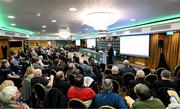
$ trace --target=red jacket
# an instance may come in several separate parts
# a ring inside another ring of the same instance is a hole
[[[85,87],[81,88],[76,87],[72,86],[71,86],[68,91],[67,97],[69,98],[67,99],[77,98],[83,101],[87,101],[93,99],[96,95],[96,93],[90,88]]]

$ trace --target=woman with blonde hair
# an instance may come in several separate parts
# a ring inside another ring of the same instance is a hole
[[[23,78],[25,79],[26,78],[30,80],[32,80],[30,79],[34,77],[34,68],[35,67],[31,66],[29,67],[28,67],[25,73]]]
[[[0,88],[0,93],[5,87],[10,86],[14,86],[14,84],[12,80],[5,80],[1,83]]]

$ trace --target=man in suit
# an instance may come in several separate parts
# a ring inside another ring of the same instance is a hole
[[[108,57],[107,64],[114,64],[114,49],[111,44],[106,45],[108,46]]]

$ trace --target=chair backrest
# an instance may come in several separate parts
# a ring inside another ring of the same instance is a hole
[[[74,82],[75,74],[70,74],[68,77],[68,81],[69,81],[71,85],[74,85]]]
[[[66,96],[62,93],[60,89],[55,88],[51,88],[53,89],[50,89],[45,97],[44,102],[44,107],[47,108],[67,108],[67,100]]]
[[[145,67],[141,70],[143,70],[145,74],[145,76],[151,73],[151,69],[147,67]]]
[[[99,107],[99,109],[115,109],[115,108],[111,106],[106,105],[104,106]]]
[[[112,74],[112,71],[110,69],[106,69],[104,72],[105,75]]]
[[[56,77],[56,72],[53,68],[50,72],[50,75],[53,75],[55,79]]]
[[[106,64],[102,63],[101,62],[100,67],[102,72],[106,71],[105,70]]]
[[[166,68],[162,67],[163,68],[159,68],[155,71],[155,75],[156,73],[158,77],[158,80],[162,80],[161,77],[161,72],[164,70],[166,70]]]
[[[156,74],[148,74],[144,79],[150,82],[151,83],[152,83],[158,80],[158,78]]]
[[[170,105],[170,97],[167,91],[171,88],[168,87],[161,87],[157,89],[156,90],[157,98],[158,98],[162,101],[166,108],[168,105],[169,103]]]
[[[86,109],[86,107],[82,100],[78,99],[70,99],[68,102],[68,107],[69,109],[73,109],[77,108]]]
[[[25,78],[22,82],[22,89],[21,87],[22,96],[26,101],[31,99],[32,91],[31,87],[31,83],[29,79]]]
[[[33,88],[35,92],[35,94],[38,100],[42,100],[43,101],[46,94],[46,91],[45,86],[41,85],[43,84],[37,83],[33,85]]]
[[[113,79],[112,78],[113,87],[113,91],[114,93],[118,93],[119,95],[120,86],[118,81]]]
[[[123,73],[123,78],[124,84],[127,88],[129,86],[129,82],[130,80],[134,80],[135,79],[135,75],[129,72],[128,72],[124,74]]]
[[[177,77],[177,75],[180,70],[180,65],[176,66],[174,70],[173,77]]]

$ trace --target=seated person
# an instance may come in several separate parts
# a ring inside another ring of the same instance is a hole
[[[92,89],[87,87],[83,87],[84,79],[83,75],[79,73],[78,75],[77,73],[74,79],[74,86],[71,86],[68,91],[67,97],[69,98],[67,99],[71,99],[75,98],[79,99],[83,101],[88,101],[94,99],[94,98],[96,95],[96,94]]]
[[[35,69],[34,72],[34,76],[31,80],[31,86],[35,85],[33,84],[39,83],[50,88],[54,85],[53,84],[54,77],[52,74],[49,79],[50,80],[46,79],[48,78],[42,77],[42,70],[40,69]]]
[[[77,64],[78,62],[79,64],[79,58],[76,52],[74,52],[74,54],[73,58]]]
[[[85,71],[85,76],[89,76],[90,77],[96,81],[97,81],[97,78],[93,71],[93,70],[92,66],[88,66],[86,73]]]
[[[63,71],[58,71],[56,74],[56,78],[53,84],[53,88],[57,88],[61,90],[66,97],[67,95],[68,90],[70,87],[70,82],[65,80],[65,77]]]
[[[23,77],[24,80],[26,78],[30,80],[34,77],[34,67],[33,66],[29,66],[26,71]]]
[[[137,84],[141,83],[144,84],[150,88],[151,88],[151,83],[145,80],[144,79],[145,75],[144,71],[140,70],[138,70],[135,77],[135,80],[131,80],[129,83],[129,90],[128,90],[130,95],[133,99],[137,99],[137,97],[135,93],[134,92],[134,88]]]
[[[162,100],[161,101],[165,104],[164,105],[167,107],[170,102],[169,97],[168,93],[167,95],[167,91],[170,87],[171,88],[177,91],[178,93],[178,86],[176,86],[176,84],[171,81],[171,72],[167,70],[163,70],[161,73],[161,78],[162,80],[154,82],[152,85],[152,87],[158,98]]]
[[[119,74],[119,68],[117,66],[113,66],[111,70],[112,73],[106,76],[106,78],[112,79],[118,81],[118,83],[121,85],[119,86],[123,86],[124,85],[122,76]]]
[[[165,107],[163,103],[157,98],[153,98],[151,95],[151,90],[145,85],[141,83],[137,84],[134,88],[134,91],[137,95],[138,96],[138,100],[135,101],[132,105],[132,109],[146,109],[144,108],[153,109],[165,109]]]
[[[173,88],[174,89],[178,92],[178,87],[176,86],[177,85],[172,82],[171,81],[171,72],[167,70],[163,70],[161,73],[161,78],[162,80],[154,82],[152,85],[152,86],[154,89],[155,90],[156,90],[163,87]]]
[[[1,91],[0,96],[0,100],[2,103],[2,107],[0,108],[5,109],[12,109],[10,108],[15,109],[29,109],[29,106],[24,103],[22,103],[18,102],[18,100],[20,97],[20,93],[18,89],[16,88],[18,87],[12,86],[8,86],[6,87]]]
[[[128,60],[124,60],[123,63],[124,67],[120,68],[120,71],[121,75],[122,75],[128,72],[135,74],[136,74],[136,70],[131,66],[130,67],[130,62]]]
[[[103,93],[98,93],[95,98],[95,106],[98,108],[102,106],[107,105],[111,106],[115,108],[122,109],[126,109],[127,107],[125,103],[121,97],[117,94],[112,92],[113,86],[112,80],[110,79],[105,79],[102,84],[103,91],[101,92]]]
[[[36,63],[38,63],[43,67],[48,67],[48,65],[45,65],[43,62],[43,56],[41,55],[37,58],[39,58],[38,62]]]
[[[3,75],[4,79],[13,78],[18,78],[21,76],[18,75],[10,69],[10,63],[6,60],[2,60],[1,63],[1,71]]]
[[[5,80],[1,83],[0,88],[0,93],[5,87],[10,86],[14,86],[14,84],[12,80]]]
[[[63,69],[60,65],[61,61],[62,60],[56,59],[54,61],[54,65],[50,68],[53,69],[57,72]]]

